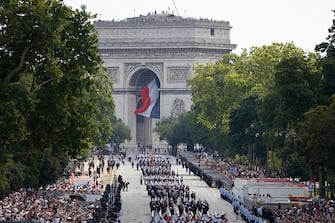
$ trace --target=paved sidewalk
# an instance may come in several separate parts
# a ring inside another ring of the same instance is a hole
[[[133,168],[132,167],[131,162],[128,162],[128,154],[125,165],[121,165],[117,173],[117,174],[122,176],[124,181],[129,181],[128,191],[121,192],[122,205],[121,216],[121,223],[145,223],[149,222],[150,216],[150,210],[149,206],[150,198],[147,193],[145,185],[140,185],[140,176],[141,172],[136,170],[135,154],[131,154],[133,160],[135,164]],[[201,181],[199,177],[192,174],[191,175],[180,165],[176,165],[175,157],[168,156],[172,165],[172,169],[177,173],[183,176],[184,183],[190,187],[190,190],[195,192],[197,199],[206,199],[209,204],[209,213],[225,213],[229,222],[235,222],[242,223],[240,215],[237,220],[231,204],[221,199],[219,191],[217,188],[211,188],[203,181]],[[165,154],[160,156],[166,156]]]

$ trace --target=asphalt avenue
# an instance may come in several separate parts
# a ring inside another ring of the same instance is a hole
[[[126,161],[124,165],[121,163],[120,167],[115,174],[117,175],[121,175],[124,181],[129,182],[128,190],[123,191],[121,192],[122,208],[120,214],[120,219],[122,223],[148,223],[150,220],[150,199],[145,185],[140,183],[141,171],[136,169],[135,153],[131,153],[127,152]],[[156,154],[157,156],[168,157],[172,165],[171,169],[183,177],[184,184],[189,186],[191,192],[195,192],[197,199],[206,199],[209,204],[209,214],[220,214],[224,213],[229,222],[244,222],[240,216],[236,217],[231,204],[225,201],[220,197],[220,193],[218,189],[209,187],[208,185],[197,176],[192,173],[186,172],[186,169],[176,163],[176,157],[163,154]],[[134,163],[133,167],[131,162],[132,160]],[[131,161],[128,160],[131,156]]]

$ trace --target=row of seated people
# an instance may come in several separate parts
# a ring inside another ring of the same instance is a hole
[[[51,192],[71,193],[91,194],[102,194],[103,190],[103,184],[99,182],[97,184],[93,184],[89,181],[85,184],[76,185],[68,183],[51,184],[44,187],[39,188],[40,191]]]
[[[162,223],[176,222],[180,223],[187,222],[203,223],[212,222],[226,222],[226,219],[224,215],[212,215],[208,213],[209,205],[207,201],[205,200],[196,199],[196,193],[190,190],[189,186],[185,185],[181,176],[180,176],[171,170],[171,165],[169,160],[170,159],[154,155],[148,154],[137,157],[142,173],[142,178],[146,186],[148,193],[151,199],[149,204],[151,212],[151,223],[157,222]]]
[[[229,160],[225,159],[222,157],[213,157],[213,154],[210,154],[206,152],[197,152],[193,154],[193,156],[199,163],[203,163],[204,164],[210,168],[213,169],[227,177],[229,179],[233,181],[236,177],[243,178],[252,178],[265,177],[265,168],[257,167],[256,169],[252,168],[249,167],[251,166],[240,164],[234,160]]]

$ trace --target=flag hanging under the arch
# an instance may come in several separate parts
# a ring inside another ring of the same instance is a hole
[[[146,117],[159,119],[160,117],[160,95],[159,88],[160,86],[158,78],[155,78],[149,83],[141,90],[141,107],[137,108],[135,112],[136,115],[140,115]]]

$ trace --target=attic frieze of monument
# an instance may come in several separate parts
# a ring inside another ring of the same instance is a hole
[[[211,57],[220,58],[225,53],[231,52],[227,49],[208,49],[194,48],[190,49],[180,48],[156,48],[154,49],[100,49],[100,55],[104,58],[144,58],[142,57],[150,58],[154,58],[177,57]],[[125,70],[128,72],[128,69]]]

